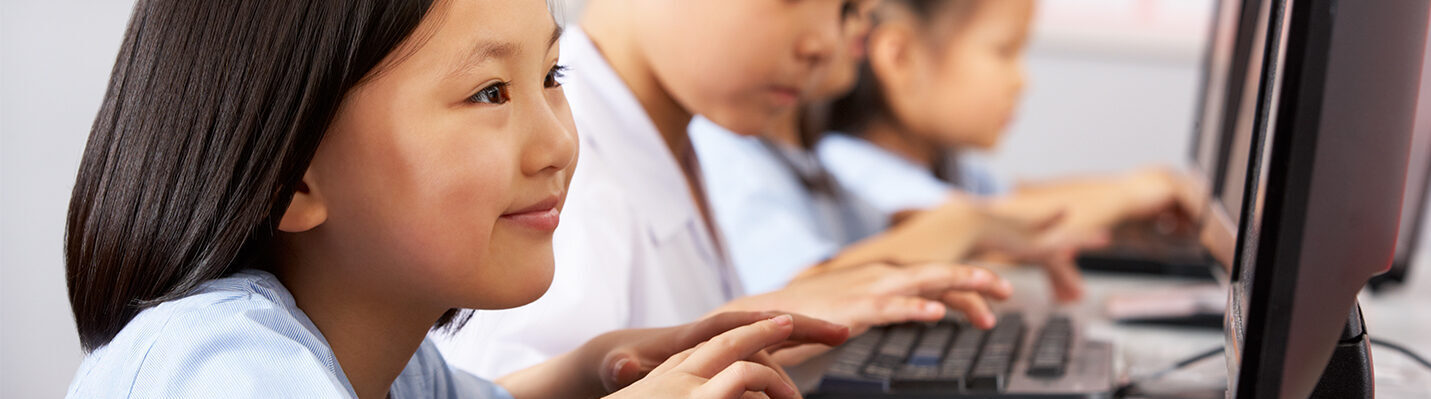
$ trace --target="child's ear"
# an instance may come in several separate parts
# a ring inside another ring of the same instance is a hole
[[[892,23],[884,28],[877,28],[869,37],[868,58],[874,77],[888,87],[902,87],[910,78],[913,54],[910,47],[914,42],[913,33],[906,27]]]
[[[306,172],[295,190],[293,197],[283,215],[278,226],[280,231],[291,233],[296,233],[310,230],[320,225],[326,221],[327,215],[326,203],[324,201],[318,186],[314,180],[311,169]]]

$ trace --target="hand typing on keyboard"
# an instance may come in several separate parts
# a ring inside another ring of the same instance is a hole
[[[794,384],[779,365],[774,364],[765,350],[785,344],[796,330],[794,318],[788,314],[733,328],[694,347],[682,351],[666,359],[635,383],[607,397],[611,399],[683,398],[706,399],[745,397],[763,397],[773,399],[794,399],[802,397]],[[630,375],[627,366],[635,362],[621,362],[611,363],[611,375],[617,379]],[[667,334],[666,338],[677,341],[688,338],[690,334]],[[732,320],[714,322],[712,328]],[[675,342],[668,342],[665,346],[669,347]],[[694,333],[705,327],[698,327]]]
[[[914,321],[930,322],[943,319],[948,307],[962,313],[975,327],[984,329],[993,328],[996,320],[987,299],[1004,300],[1012,294],[1012,286],[996,274],[981,268],[943,263],[926,263],[899,266],[881,263],[830,270],[798,278],[783,290],[737,299],[719,310],[776,310],[804,314],[850,326],[852,335],[857,335],[873,326]],[[830,348],[822,346],[807,345],[781,350],[772,354],[779,363],[787,365],[797,364]]]
[[[757,392],[770,398],[798,398],[788,375],[769,357],[768,350],[801,344],[839,345],[848,337],[848,327],[803,316],[769,312],[732,312],[718,314],[696,322],[672,327],[620,330],[598,336],[575,350],[541,364],[514,373],[497,380],[517,398],[541,398],[596,397],[611,394],[611,398],[729,398]],[[550,381],[565,381],[559,385]]]

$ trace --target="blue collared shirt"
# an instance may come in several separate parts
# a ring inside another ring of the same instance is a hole
[[[68,398],[344,398],[357,396],[325,339],[274,275],[259,270],[248,270],[204,283],[188,296],[145,309],[132,319],[112,341],[89,354],[81,365],[67,393]],[[390,388],[390,398],[512,398],[501,387],[449,367],[430,341],[425,340]]]
[[[1007,191],[1007,185],[985,166],[960,158],[959,166],[961,186],[956,187],[939,179],[928,169],[920,166],[863,139],[840,133],[827,134],[817,145],[816,150],[821,161],[841,183],[888,217],[902,211],[928,209],[939,205],[946,201],[954,189],[977,195],[998,195]]]
[[[689,133],[700,160],[710,206],[734,264],[748,293],[759,294],[783,288],[800,272],[834,255],[845,246],[880,232],[886,227],[886,218],[832,178],[825,187],[817,187],[811,181],[824,177],[825,169],[811,152],[752,137],[739,135],[699,116],[689,125]]]

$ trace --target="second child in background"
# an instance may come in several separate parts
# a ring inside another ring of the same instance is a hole
[[[934,260],[955,261],[968,257],[975,249],[990,248],[1028,255],[1048,249],[1036,248],[1039,228],[1028,221],[995,216],[980,199],[941,189],[931,195],[941,198],[939,210],[924,212],[891,228],[890,217],[847,188],[827,171],[812,149],[822,136],[820,130],[830,102],[847,94],[855,86],[872,21],[868,18],[845,18],[844,44],[832,50],[830,65],[800,106],[790,109],[778,117],[776,124],[760,135],[741,135],[700,116],[689,127],[693,144],[703,164],[720,166],[702,168],[712,211],[747,293],[763,293],[780,289],[801,274],[874,260],[909,262]],[[1061,290],[1078,291],[1078,279],[1065,278],[1067,271],[1053,271],[1054,285]],[[993,194],[993,179],[981,173],[972,173],[969,180],[981,181],[977,194]],[[1040,261],[1026,255],[1023,260]]]
[[[964,150],[989,150],[996,147],[1013,117],[1025,85],[1024,55],[1035,7],[1034,0],[887,0],[876,12],[878,23],[869,36],[869,55],[856,88],[832,106],[827,125],[839,133],[828,135],[817,146],[818,155],[836,178],[886,215],[941,206],[953,191],[980,191],[983,181],[969,181],[959,154]],[[1021,184],[988,199],[995,213],[1016,218],[1040,219],[1056,213],[1062,215],[1043,239],[1047,242],[1075,243],[1072,248],[1105,240],[1107,230],[1117,223],[1179,209],[1195,215],[1201,208],[1193,189],[1179,173],[1164,168],[1146,168],[1120,175],[1067,178],[1054,181]],[[1057,262],[1071,264],[1075,252],[1068,248]],[[1049,269],[1076,274],[1072,266]],[[1076,297],[1076,292],[1060,292],[1060,298]]]

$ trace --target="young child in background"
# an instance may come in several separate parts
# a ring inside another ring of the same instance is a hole
[[[828,102],[847,94],[855,83],[871,21],[867,18],[845,18],[844,44],[833,49],[829,68],[801,107],[794,107],[778,117],[776,125],[760,136],[741,135],[726,129],[705,118],[698,116],[688,129],[702,163],[719,167],[701,168],[710,205],[734,264],[748,293],[764,293],[782,288],[797,276],[815,269],[874,260],[908,261],[931,260],[959,261],[977,248],[996,248],[1028,252],[1035,241],[1038,231],[1016,220],[994,216],[972,197],[944,194],[943,210],[926,212],[887,231],[890,219],[844,187],[826,171],[811,147],[820,139],[817,126]],[[1055,286],[1071,282],[1055,280]]]
[[[701,168],[726,166],[700,163],[686,130],[696,113],[747,135],[765,132],[813,88],[836,47],[842,45],[843,19],[858,16],[868,0],[720,1],[595,0],[587,4],[582,27],[569,29],[561,43],[572,71],[565,87],[581,137],[582,163],[573,180],[563,226],[555,236],[557,274],[547,295],[524,308],[478,315],[474,322],[481,326],[441,340],[444,353],[457,364],[484,376],[500,376],[525,364],[536,364],[608,331],[686,323],[714,311],[756,309],[793,311],[849,325],[855,334],[871,326],[896,322],[940,320],[951,306],[985,329],[995,322],[985,298],[1003,299],[1012,288],[991,271],[939,262],[900,265],[872,262],[810,276],[768,293],[746,297],[739,276],[731,268],[705,200]],[[829,348],[809,345],[773,353],[782,364],[795,363]]]
[[[1060,213],[1059,222],[1045,236],[1046,241],[1085,244],[1104,240],[1106,230],[1122,220],[1147,216],[1178,207],[1198,211],[1197,199],[1183,177],[1169,170],[1152,168],[1117,176],[1092,177],[1024,185],[1004,190],[971,172],[957,154],[962,149],[991,149],[996,146],[1012,117],[1025,83],[1023,55],[1034,10],[1033,0],[888,0],[877,10],[878,22],[869,38],[869,55],[856,89],[833,105],[828,127],[843,133],[826,136],[816,149],[835,177],[886,215],[940,206],[953,190],[995,195],[989,199],[994,214],[1037,219]],[[1062,256],[1070,265],[1074,252],[1068,249]]]
[[[540,0],[176,2],[138,1],[105,98],[88,142],[70,206],[66,247],[66,280],[79,334],[87,355],[68,391],[70,398],[186,397],[225,398],[567,398],[611,395],[622,398],[681,398],[800,397],[790,380],[763,350],[803,343],[838,344],[848,332],[843,326],[775,313],[724,313],[684,327],[611,332],[559,357],[493,383],[450,368],[426,336],[430,329],[457,329],[464,320],[457,308],[496,309],[520,306],[544,294],[553,276],[552,238],[577,156],[575,131],[559,80],[557,26]]]

